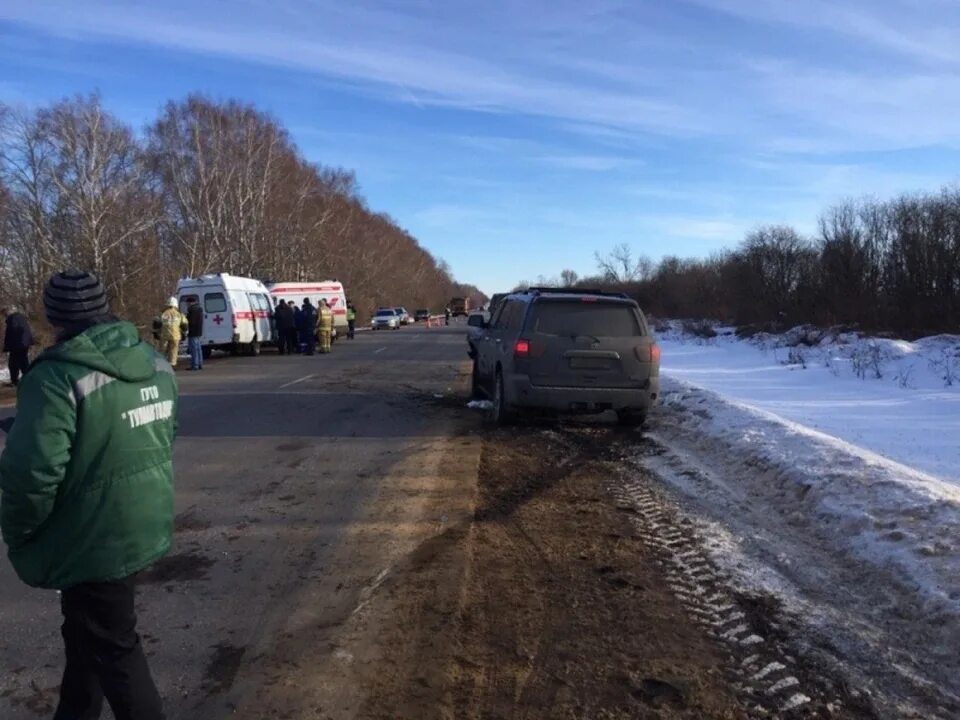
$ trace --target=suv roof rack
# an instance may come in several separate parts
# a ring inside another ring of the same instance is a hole
[[[533,294],[560,294],[583,295],[592,295],[626,299],[631,299],[627,293],[621,292],[613,292],[596,289],[564,287],[562,288],[542,286],[533,286],[522,292]]]

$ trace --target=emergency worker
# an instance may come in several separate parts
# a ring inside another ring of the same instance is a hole
[[[309,298],[305,298],[301,310],[302,325],[301,334],[301,342],[306,343],[306,354],[311,356],[315,354],[317,337],[316,330],[318,324],[318,320],[316,308],[312,304]]]
[[[167,306],[160,317],[160,350],[172,367],[176,368],[179,354],[179,348],[183,335],[188,330],[188,319],[178,310],[178,301],[176,297],[171,297],[168,301]]]
[[[320,345],[320,352],[325,354],[331,352],[332,346],[333,318],[333,313],[326,299],[321,299],[318,309],[318,313],[317,326]]]
[[[348,326],[347,338],[352,340],[355,336],[356,316],[356,310],[352,303],[348,302],[346,314]]]

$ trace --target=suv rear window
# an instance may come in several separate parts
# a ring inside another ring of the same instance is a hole
[[[627,305],[598,302],[551,302],[536,302],[529,328],[532,333],[561,336],[630,337],[643,335],[635,310]]]

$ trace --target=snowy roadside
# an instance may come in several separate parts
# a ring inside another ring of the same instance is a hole
[[[797,328],[782,335],[759,334],[749,339],[736,338],[732,328],[715,327],[716,338],[693,337],[674,321],[658,336],[663,349],[663,373],[669,376],[817,430],[960,486],[960,343],[960,336],[936,336],[911,342]]]
[[[930,706],[948,718],[960,702],[960,559],[960,487],[820,431],[666,375],[663,379],[663,404],[654,418],[648,435],[660,451],[642,461],[698,509],[716,560],[745,586],[777,595],[817,641],[874,695],[883,696],[906,716],[930,717]],[[933,699],[921,712],[912,701],[921,694]]]

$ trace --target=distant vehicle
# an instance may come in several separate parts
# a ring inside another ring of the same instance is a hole
[[[415,322],[420,322],[429,320],[431,314],[429,309],[416,309],[414,317]]]
[[[394,309],[399,316],[401,325],[409,325],[412,321],[411,317],[407,311],[404,307],[396,307]]]
[[[459,297],[455,297],[450,300],[449,307],[452,317],[467,316],[469,312],[470,303],[469,302],[469,298]]]
[[[506,296],[488,324],[479,316],[470,317],[469,325],[483,330],[473,342],[475,353],[473,376],[474,393],[486,395],[492,400],[491,420],[498,424],[508,423],[518,412],[529,409],[562,413],[597,413],[614,410],[621,425],[641,426],[659,393],[660,350],[637,303],[625,295],[578,289],[533,288]]]
[[[399,329],[401,322],[400,317],[394,308],[380,308],[375,314],[371,320],[371,327],[373,330],[386,329]]]
[[[263,344],[273,344],[276,340],[272,317],[272,307],[269,291],[259,280],[220,273],[206,275],[196,278],[181,279],[178,283],[177,294],[181,312],[185,313],[194,300],[199,302],[204,312],[203,334],[201,341],[204,357],[209,357],[213,350],[224,350],[236,354],[258,355]]]
[[[298,307],[302,304],[304,299],[309,297],[313,306],[318,307],[321,299],[325,299],[333,312],[334,320],[334,339],[341,335],[346,335],[348,327],[347,316],[347,304],[345,290],[342,283],[338,281],[267,283],[267,287],[272,297],[274,308],[279,300],[294,301]]]

